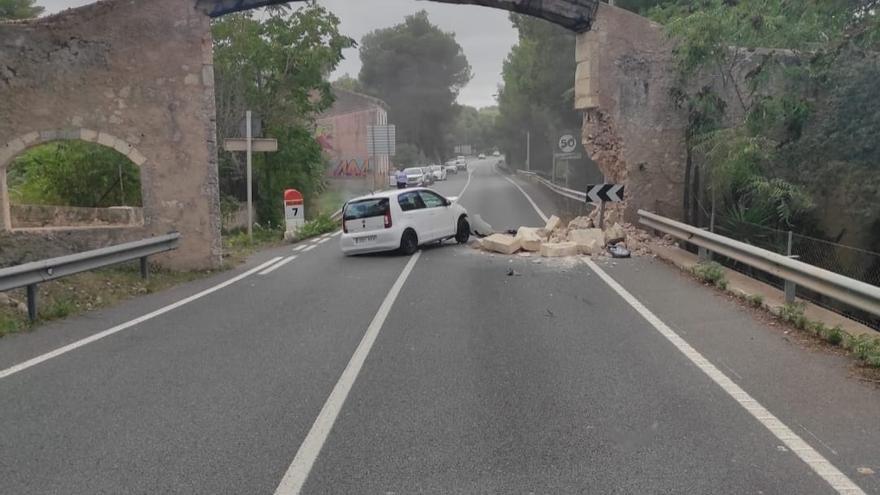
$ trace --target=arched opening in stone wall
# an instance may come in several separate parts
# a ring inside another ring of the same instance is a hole
[[[103,143],[98,140],[99,133],[85,133],[85,140],[82,132],[76,131],[78,137],[67,133],[38,133],[38,137],[0,165],[0,212],[5,220],[2,224],[8,231],[36,231],[50,229],[76,229],[142,227],[144,223],[141,169],[130,155],[138,153],[126,142],[102,133]]]

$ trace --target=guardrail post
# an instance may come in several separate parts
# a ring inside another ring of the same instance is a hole
[[[149,276],[149,271],[148,258],[145,256],[140,258],[140,271],[142,279],[146,280]]]
[[[37,288],[36,284],[31,284],[26,286],[27,300],[27,307],[29,320],[32,322],[36,320],[37,316]]]
[[[793,281],[785,280],[784,283],[784,298],[786,304],[792,304],[795,302],[796,294],[796,285]],[[788,258],[792,258],[793,237],[793,233],[792,230],[788,231],[787,248],[786,254]]]
[[[712,252],[706,248],[702,246],[698,246],[698,258],[700,262],[707,262],[712,260]],[[702,230],[706,230],[706,228],[701,228]]]

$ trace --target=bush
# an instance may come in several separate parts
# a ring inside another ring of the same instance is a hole
[[[749,305],[756,308],[760,308],[763,304],[763,296],[759,294],[752,294],[747,296],[746,295],[746,300]]]
[[[692,272],[698,279],[705,283],[711,284],[721,289],[726,289],[728,284],[725,274],[724,268],[718,262],[700,262],[697,266],[693,267]]]
[[[304,239],[312,237],[336,230],[339,226],[339,223],[330,218],[329,214],[323,213],[312,220],[304,223],[304,225],[297,229],[297,239]]]

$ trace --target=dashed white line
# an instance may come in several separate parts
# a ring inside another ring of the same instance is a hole
[[[307,245],[306,244],[302,244],[293,248],[293,251],[296,252],[300,251],[307,247]]]
[[[842,494],[864,495],[864,491],[813,448],[740,387],[720,371],[648,309],[644,305],[591,260],[586,258],[585,263],[634,309],[705,374],[774,435],[835,490]]]
[[[259,272],[259,275],[264,275],[268,274],[277,269],[291,262],[298,257],[297,255],[293,255],[282,260],[278,262]]]
[[[310,244],[312,245],[308,245],[302,252],[307,252],[313,249],[318,246],[315,244]]]
[[[644,305],[591,260],[586,258],[585,263],[633,308],[693,363],[792,451],[816,473],[821,477],[838,493],[849,495],[864,495],[864,491],[820,454],[741,388],[720,371],[648,309]],[[527,199],[540,217],[546,221],[547,217],[525,191],[509,177],[503,177],[516,187]]]
[[[325,237],[316,242],[316,244],[323,244],[325,242],[329,241],[330,239],[329,237]]]
[[[335,237],[341,234],[343,232],[340,230],[337,231],[331,234],[332,237]]]
[[[251,275],[277,262],[282,257],[275,257],[267,262],[205,290],[139,317],[59,348],[0,371],[0,379],[2,379],[51,359],[67,353],[91,343],[127,329],[173,310],[226,287]]]
[[[342,374],[333,389],[275,492],[276,495],[295,495],[300,493],[316,460],[355,381],[400,291],[420,256],[420,250],[411,257],[386,296]]]

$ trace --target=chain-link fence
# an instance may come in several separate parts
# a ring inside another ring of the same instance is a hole
[[[790,256],[798,260],[853,279],[880,287],[880,253],[874,252],[803,235],[791,231],[779,230],[729,217],[715,216],[714,223],[709,229],[720,235],[756,246],[783,255]],[[880,318],[848,306],[802,287],[797,287],[797,296],[861,322],[876,329],[880,329]],[[728,267],[781,289],[784,289],[784,280],[767,273],[731,259],[716,254],[712,258]]]

